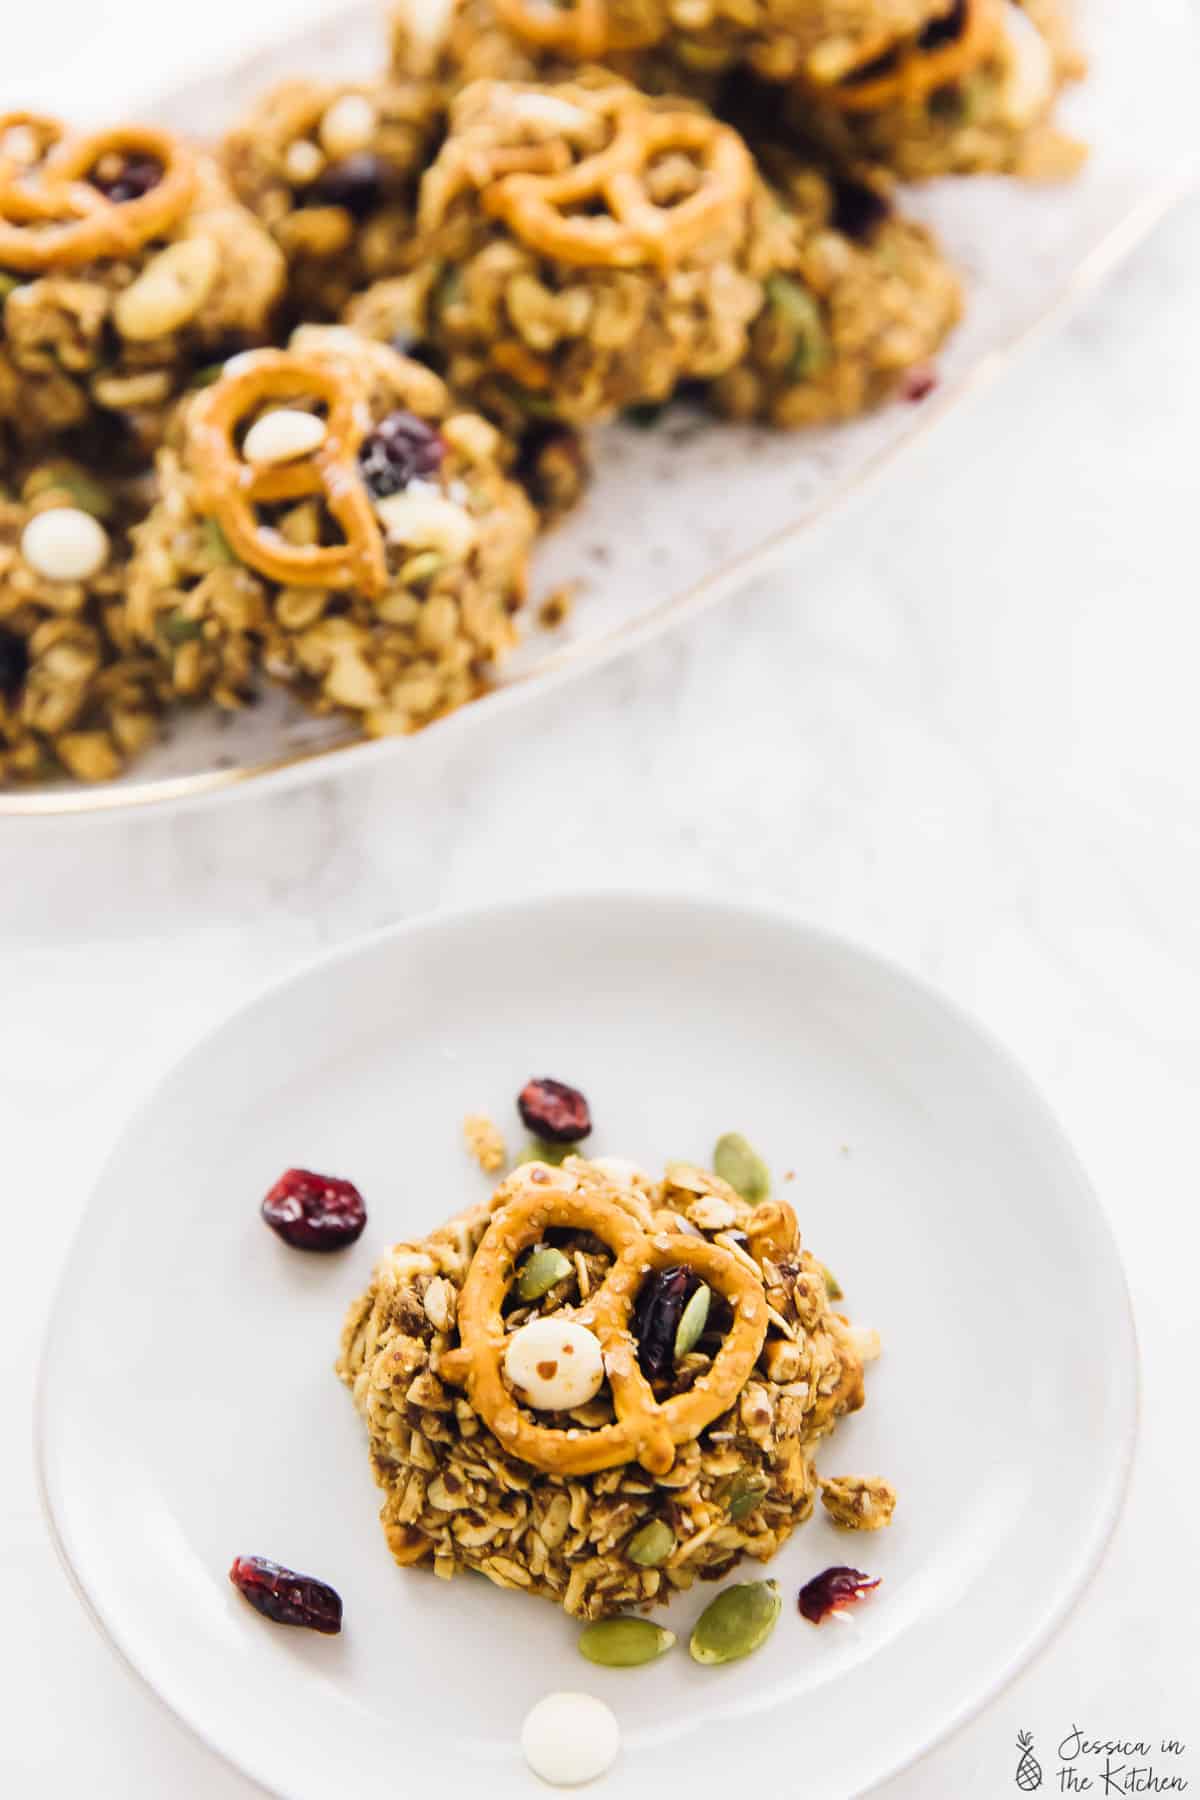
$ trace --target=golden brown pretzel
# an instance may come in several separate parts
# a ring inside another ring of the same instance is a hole
[[[879,45],[874,45],[860,63],[857,75],[853,70],[836,83],[818,90],[844,112],[872,112],[893,104],[917,105],[937,89],[954,84],[980,65],[992,51],[1002,31],[1001,0],[965,0],[962,28],[956,37],[924,48],[918,35],[895,45],[886,64],[874,75],[867,73],[872,63],[879,60]]]
[[[648,1233],[616,1200],[563,1185],[558,1175],[511,1198],[494,1216],[474,1256],[458,1301],[459,1348],[441,1357],[440,1374],[450,1384],[466,1387],[471,1404],[513,1457],[555,1474],[584,1475],[637,1460],[652,1474],[662,1475],[672,1467],[678,1446],[691,1441],[732,1404],[753,1370],[767,1330],[767,1302],[761,1282],[743,1263],[716,1244],[678,1232]],[[592,1328],[600,1344],[617,1421],[594,1430],[563,1430],[537,1424],[520,1408],[501,1377],[506,1338],[501,1308],[520,1254],[552,1228],[590,1231],[615,1253],[615,1263],[584,1305],[560,1316]],[[647,1274],[683,1264],[729,1302],[733,1323],[705,1378],[688,1391],[659,1402],[641,1369],[630,1323],[637,1294]]]
[[[618,115],[613,138],[606,148],[557,173],[509,173],[483,190],[484,208],[503,219],[523,242],[539,253],[579,266],[630,267],[652,262],[667,267],[687,254],[743,207],[752,187],[753,169],[749,153],[737,133],[701,112],[662,112],[632,104]],[[646,171],[654,159],[673,151],[684,151],[700,163],[702,182],[694,193],[670,207],[657,204],[646,189]],[[572,210],[597,200],[607,209],[601,215]]]
[[[549,53],[574,61],[589,61],[615,51],[649,47],[662,35],[655,29],[648,16],[642,24],[614,19],[608,0],[575,0],[561,7],[550,0],[495,0],[495,11],[501,23],[515,38]]]
[[[349,364],[289,351],[262,349],[234,358],[218,381],[195,397],[188,438],[199,478],[201,509],[215,518],[236,556],[257,572],[282,585],[356,588],[369,597],[378,597],[387,582],[383,536],[357,465],[358,450],[371,424],[365,387]],[[244,460],[237,441],[238,428],[267,402],[285,403],[314,398],[326,407],[326,437],[313,453],[279,464],[256,466]],[[258,519],[257,507],[321,494],[346,539],[337,545],[292,545]]]
[[[79,267],[98,260],[129,256],[175,224],[186,212],[195,194],[197,175],[194,155],[169,133],[152,127],[122,126],[74,138],[55,120],[27,113],[0,114],[0,267],[26,274],[40,274],[52,269]],[[113,201],[87,178],[108,154],[149,158],[161,166],[161,176],[145,193],[124,201]],[[50,148],[32,165],[3,150],[6,138],[23,128],[49,140]]]

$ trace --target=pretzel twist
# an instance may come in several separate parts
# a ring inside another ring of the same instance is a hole
[[[474,1256],[457,1304],[461,1348],[443,1354],[438,1370],[445,1381],[466,1388],[470,1402],[511,1455],[546,1472],[578,1476],[638,1461],[652,1474],[663,1475],[673,1466],[678,1446],[693,1440],[733,1403],[752,1372],[767,1333],[768,1307],[762,1283],[744,1264],[718,1245],[677,1232],[650,1233],[614,1199],[547,1183],[517,1195],[496,1212]],[[584,1305],[559,1315],[591,1328],[599,1339],[617,1421],[594,1430],[560,1429],[535,1423],[519,1406],[501,1377],[506,1338],[501,1308],[521,1253],[551,1228],[586,1230],[614,1251],[615,1263]],[[733,1317],[729,1332],[708,1373],[688,1391],[659,1402],[639,1366],[638,1347],[630,1327],[637,1293],[648,1274],[683,1264],[728,1301]]]
[[[504,219],[517,236],[536,252],[575,265],[626,268],[648,263],[668,267],[688,254],[739,212],[749,197],[754,176],[749,152],[735,131],[699,111],[660,112],[632,106],[619,115],[610,144],[562,171],[508,173],[483,189],[483,204],[488,212]],[[661,206],[650,197],[645,179],[651,161],[672,151],[689,154],[700,164],[701,180],[697,190],[676,204]],[[599,215],[573,210],[598,199],[607,210]]]
[[[61,268],[76,268],[98,260],[130,256],[178,222],[192,204],[198,182],[194,155],[168,132],[142,126],[122,126],[74,137],[58,121],[21,111],[0,115],[0,268],[34,275]],[[146,156],[161,165],[161,177],[146,193],[125,201],[113,201],[88,179],[104,156]],[[22,126],[48,138],[50,146],[40,161],[31,165],[3,149],[7,137]]]
[[[572,0],[572,4],[557,6],[550,0],[495,0],[495,11],[501,23],[517,39],[547,53],[575,61],[589,61],[617,51],[645,48],[656,42],[662,34],[647,16],[642,23],[620,22],[613,15],[608,0]]]
[[[358,451],[371,425],[366,385],[350,365],[289,351],[263,349],[237,357],[213,386],[197,394],[189,427],[189,447],[198,476],[200,508],[216,520],[234,553],[248,566],[281,585],[338,589],[355,587],[372,599],[383,593],[387,578],[383,537],[357,465]],[[283,403],[313,399],[326,406],[326,437],[313,453],[278,465],[256,466],[243,459],[237,440],[238,428],[267,402]],[[346,540],[336,545],[291,545],[258,518],[257,507],[322,495]]]
[[[888,51],[877,44],[868,47],[858,65],[858,76],[852,69],[837,82],[819,89],[843,113],[873,112],[892,105],[920,105],[932,92],[961,80],[979,66],[994,49],[1003,29],[1001,0],[964,0],[962,28],[955,38],[923,47],[920,33],[893,46],[887,66],[874,76],[862,73]]]

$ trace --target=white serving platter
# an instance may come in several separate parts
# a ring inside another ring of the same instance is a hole
[[[904,205],[934,225],[968,285],[968,315],[939,359],[939,386],[920,405],[898,403],[855,423],[795,435],[721,425],[679,409],[650,431],[617,423],[593,435],[594,482],[584,506],[539,545],[525,642],[488,696],[428,729],[462,730],[484,710],[515,702],[550,682],[571,679],[740,588],[788,552],[808,529],[861,489],[975,387],[1007,366],[1017,349],[1088,295],[1135,248],[1194,180],[1196,164],[1195,92],[1200,36],[1191,0],[1080,0],[1080,36],[1092,62],[1089,79],[1065,99],[1063,120],[1094,146],[1087,170],[1069,185],[1040,187],[991,178],[939,183],[907,194]],[[209,708],[172,717],[164,741],[114,783],[0,792],[0,814],[57,814],[176,804],[197,796],[314,777],[357,763],[403,761],[407,739],[363,743],[336,721],[314,720],[274,688],[253,708],[232,716]],[[334,18],[160,100],[159,116],[202,137],[217,136],[259,90],[289,73],[364,75],[379,71],[385,57],[381,8],[359,2]],[[577,599],[568,624],[550,633],[534,624],[538,598],[568,583]]]

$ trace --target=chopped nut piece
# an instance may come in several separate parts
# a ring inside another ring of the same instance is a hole
[[[891,1524],[897,1494],[891,1484],[879,1477],[839,1477],[820,1480],[822,1504],[836,1524],[846,1529],[873,1531]]]
[[[468,1150],[483,1171],[487,1173],[497,1173],[504,1167],[507,1160],[507,1152],[504,1138],[500,1129],[489,1116],[482,1114],[470,1114],[463,1120],[463,1130]]]

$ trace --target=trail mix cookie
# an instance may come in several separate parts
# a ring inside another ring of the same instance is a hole
[[[341,327],[306,327],[295,334],[288,350],[261,350],[233,359],[216,382],[184,402],[158,463],[159,500],[135,534],[137,549],[129,573],[127,615],[133,636],[167,658],[175,692],[235,706],[244,699],[258,663],[317,711],[343,711],[371,735],[408,731],[475,696],[515,638],[513,616],[522,602],[535,517],[524,495],[501,471],[501,443],[492,425],[457,406],[440,379],[428,369]]]
[[[543,86],[476,82],[455,103],[448,139],[422,180],[420,197],[421,267],[389,291],[395,329],[436,348],[450,384],[508,424],[553,417],[576,425],[604,418],[630,404],[666,398],[682,379],[716,376],[743,353],[747,325],[759,307],[769,255],[763,237],[763,199],[749,155],[739,136],[689,104],[650,100],[624,84]]]
[[[786,248],[767,281],[763,307],[751,325],[747,356],[712,386],[712,402],[727,416],[793,427],[853,417],[890,395],[907,375],[933,355],[962,313],[962,287],[926,228],[898,215],[880,187],[864,179],[828,176],[782,153],[763,154],[786,226]]]
[[[337,318],[352,293],[372,281],[402,270],[411,260],[416,184],[441,125],[442,103],[438,89],[428,81],[397,79],[379,83],[355,84],[292,80],[268,92],[224,143],[224,163],[236,194],[271,232],[289,261],[288,304],[296,319]]]
[[[57,121],[26,113],[0,115],[0,431],[26,443],[85,427],[99,411],[124,415],[153,440],[171,402],[203,365],[237,347],[264,341],[283,283],[283,257],[262,228],[232,197],[214,163],[165,131],[132,126],[75,136]]]
[[[917,180],[948,174],[1010,173],[1038,180],[1074,175],[1086,155],[1085,147],[1055,126],[1052,115],[1062,87],[1085,72],[1062,0],[958,0],[945,17],[915,36],[898,40],[883,54],[849,72],[841,81],[794,92],[788,105],[795,130],[844,158],[864,158],[887,165],[904,179]]]
[[[126,497],[77,464],[56,458],[31,466],[12,489],[0,489],[0,782],[40,779],[66,772],[81,780],[107,780],[115,775],[156,736],[162,681],[156,659],[127,642],[122,611],[130,510]]]
[[[459,0],[432,41],[410,0],[393,15],[393,67],[438,66],[466,76],[517,79],[599,63],[619,69],[643,86],[636,59],[647,55],[698,78],[745,64],[769,80],[786,81],[803,76],[832,81],[903,34],[915,32],[946,12],[952,0],[568,0],[562,5],[543,0]]]
[[[539,1594],[588,1620],[658,1602],[694,1582],[726,1575],[743,1555],[768,1560],[812,1510],[818,1488],[813,1453],[841,1416],[864,1404],[863,1363],[878,1353],[878,1339],[831,1310],[821,1267],[801,1245],[792,1208],[769,1200],[754,1208],[720,1178],[678,1163],[657,1183],[610,1161],[569,1156],[559,1169],[535,1162],[514,1170],[492,1197],[424,1238],[392,1247],[346,1318],[338,1369],[367,1425],[372,1469],[384,1496],[381,1518],[389,1547],[400,1565],[427,1564],[443,1578],[473,1568],[501,1587]]]

